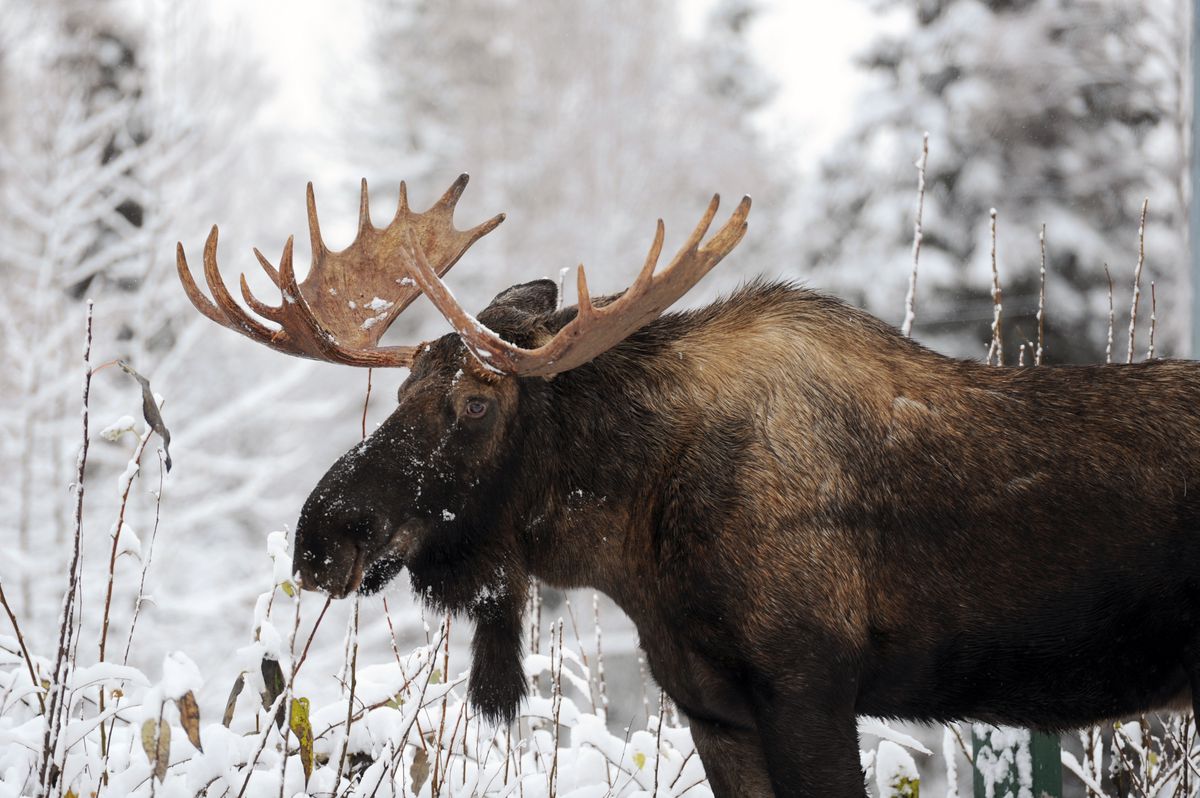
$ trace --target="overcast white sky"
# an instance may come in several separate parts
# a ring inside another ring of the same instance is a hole
[[[770,118],[772,131],[789,141],[799,162],[807,162],[829,145],[846,124],[863,77],[853,66],[852,57],[870,41],[883,23],[870,12],[866,2],[814,0],[764,0],[764,9],[752,36],[762,63],[776,76],[781,87],[778,102]],[[353,68],[353,60],[364,45],[364,12],[357,2],[332,4],[323,0],[259,0],[250,4],[234,0],[221,0],[216,6],[223,17],[245,24],[259,43],[264,64],[279,77],[281,110],[298,125],[320,126],[321,103],[313,102],[313,87],[327,86],[330,71]],[[684,26],[690,32],[698,28],[711,0],[683,0]]]

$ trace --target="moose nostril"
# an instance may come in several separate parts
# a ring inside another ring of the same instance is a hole
[[[354,592],[361,586],[365,571],[365,565],[366,553],[363,547],[355,545],[355,555],[353,559],[344,589],[343,595],[349,595]]]

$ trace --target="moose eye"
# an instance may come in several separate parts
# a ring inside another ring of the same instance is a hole
[[[477,418],[484,416],[489,406],[485,400],[477,398],[471,398],[466,401],[464,412],[468,417]]]

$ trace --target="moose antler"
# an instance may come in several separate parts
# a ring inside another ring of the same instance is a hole
[[[285,243],[278,272],[257,249],[253,250],[260,264],[282,295],[280,306],[265,305],[251,294],[244,276],[239,280],[243,299],[256,314],[280,326],[272,330],[241,308],[224,285],[216,261],[218,230],[214,225],[204,248],[204,272],[213,300],[206,298],[193,281],[181,243],[177,249],[177,268],[186,293],[197,309],[212,320],[284,353],[356,366],[411,366],[416,347],[377,345],[385,330],[419,294],[424,292],[451,324],[477,359],[494,372],[526,376],[549,376],[578,367],[612,347],[661,314],[689,290],[739,243],[746,231],[751,199],[745,196],[722,228],[701,246],[718,208],[719,197],[714,195],[701,221],[665,270],[654,273],[664,243],[664,224],[658,219],[656,234],[641,272],[629,289],[602,306],[593,305],[582,264],[578,270],[578,310],[576,316],[543,345],[531,350],[511,344],[479,322],[457,302],[441,278],[474,242],[501,224],[503,213],[464,232],[453,228],[453,211],[469,179],[464,173],[429,210],[418,214],[409,209],[405,184],[401,182],[399,208],[386,229],[375,228],[370,221],[367,182],[362,180],[358,233],[352,245],[338,253],[328,250],[321,237],[311,182],[307,189],[308,221],[314,261],[307,279],[297,285],[292,262],[293,238]]]
[[[679,299],[738,244],[746,232],[751,199],[744,196],[727,223],[702,247],[701,243],[719,207],[719,196],[715,194],[699,224],[665,270],[654,274],[664,241],[664,222],[658,219],[656,234],[640,274],[628,290],[601,308],[592,303],[583,266],[577,267],[578,315],[544,344],[535,349],[523,349],[504,340],[461,307],[440,278],[436,266],[414,239],[409,238],[400,252],[420,289],[450,322],[473,354],[488,368],[497,372],[527,376],[548,376],[573,369],[597,357],[658,316]]]
[[[351,246],[339,252],[329,251],[321,237],[312,184],[307,185],[307,205],[313,264],[304,282],[297,284],[293,268],[293,238],[287,238],[277,271],[257,249],[253,250],[264,271],[281,291],[281,304],[270,307],[253,296],[243,275],[240,282],[242,296],[248,306],[260,316],[280,326],[272,330],[241,308],[224,285],[216,261],[218,229],[214,224],[204,246],[204,273],[213,301],[204,296],[192,278],[181,243],[177,247],[177,269],[187,295],[198,310],[213,321],[285,353],[351,365],[376,367],[411,365],[415,347],[377,345],[383,333],[422,291],[401,266],[401,251],[418,245],[430,270],[438,277],[448,271],[472,244],[504,221],[503,213],[466,231],[454,229],[453,211],[469,180],[464,173],[429,210],[417,214],[408,207],[406,185],[401,182],[398,211],[386,228],[375,228],[370,221],[367,182],[362,180],[358,232]]]

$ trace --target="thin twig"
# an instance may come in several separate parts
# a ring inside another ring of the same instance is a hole
[[[289,656],[292,661],[291,674],[284,691],[287,697],[284,706],[284,724],[281,732],[284,738],[281,754],[279,798],[285,798],[285,790],[288,759],[290,755],[287,741],[288,733],[292,728],[293,714],[295,673],[299,662],[295,658],[295,643],[301,619],[301,597],[298,592],[293,599],[294,607],[294,620],[288,641],[289,647]]]
[[[570,599],[569,595],[564,598],[568,616],[572,622],[573,633],[581,662],[587,673],[589,689],[588,692],[588,698],[591,704],[593,714],[597,714],[598,706],[591,679],[591,669],[587,655],[580,635],[576,617]]]
[[[999,366],[1003,366],[1002,315],[1002,291],[999,279],[997,261],[996,244],[997,237],[996,233],[997,215],[996,208],[991,208],[990,214],[991,261],[992,277],[992,295],[994,312],[992,326],[992,338],[988,354],[988,363],[992,364],[994,356],[995,364]]]
[[[6,611],[20,647],[23,658],[26,664],[31,682],[35,690],[42,714],[46,713],[46,707],[40,684],[35,674],[32,661],[21,630],[16,617],[5,596],[2,582],[0,582],[0,603]]]
[[[1043,364],[1044,344],[1045,289],[1046,283],[1046,245],[1045,238],[1046,226],[1043,222],[1039,234],[1040,256],[1039,289],[1039,295],[1037,315],[1038,334],[1034,365],[1039,366]]]
[[[649,701],[646,686],[649,680],[644,657],[640,646],[637,653],[637,660],[638,664],[640,681],[642,686],[642,700],[644,713],[647,719],[649,718]]]
[[[928,153],[929,132],[924,132],[921,156],[915,164],[918,174],[918,199],[914,225],[912,252],[913,263],[905,303],[905,315],[901,329],[903,335],[910,336],[913,323],[915,319],[915,301],[919,259],[923,236],[922,220],[926,183],[926,169]]]
[[[142,569],[139,585],[122,660],[122,664],[127,664],[131,649],[133,635],[144,599],[144,587],[147,573],[152,557],[155,542],[160,523],[161,509],[161,498],[164,485],[164,451],[160,448],[157,452],[159,459],[159,484],[158,489],[155,493],[155,514],[153,526]]]
[[[1157,318],[1155,281],[1151,281],[1151,313],[1149,331],[1149,342],[1147,354],[1147,359],[1151,360],[1155,358],[1155,338]]]
[[[80,563],[86,466],[89,443],[89,403],[92,372],[90,359],[93,336],[94,303],[89,299],[86,306],[85,343],[83,352],[84,374],[82,393],[82,439],[77,461],[75,491],[75,524],[72,557],[69,570],[69,581],[64,597],[61,613],[58,645],[51,683],[50,709],[43,741],[43,754],[39,772],[40,795],[47,796],[56,777],[53,758],[63,717],[66,712],[66,682],[67,654],[71,649],[74,632],[73,615],[80,578]]]
[[[358,642],[359,608],[360,604],[358,594],[355,595],[349,633],[349,655],[347,664],[349,671],[349,694],[345,735],[339,758],[335,779],[340,780],[345,767],[346,760],[348,756],[353,719],[353,712],[356,687]]]
[[[132,473],[125,477],[117,520],[111,535],[112,540],[98,650],[98,662],[104,662],[106,658],[106,646],[111,617],[111,608],[115,582],[115,572],[121,534],[124,529],[128,502],[133,483],[140,472],[140,462],[149,441],[154,433],[153,429],[148,427],[130,460],[136,467]],[[107,759],[108,741],[105,726],[100,724],[100,745],[102,757]],[[105,695],[103,685],[99,689],[99,710],[102,714],[105,709]]]
[[[1107,283],[1108,313],[1108,319],[1106,343],[1106,364],[1112,364],[1112,351],[1114,340],[1114,334],[1115,314],[1113,296],[1113,282],[1107,263],[1104,267]]]
[[[551,632],[552,705],[553,709],[553,746],[552,761],[548,783],[550,798],[557,798],[557,779],[559,759],[560,715],[563,696],[562,671],[563,665],[563,620],[560,616],[557,623],[557,641],[555,639],[553,626]],[[553,648],[556,641],[557,649]]]
[[[603,721],[607,722],[609,700],[608,699],[602,647],[602,631],[600,621],[599,596],[598,592],[593,592],[593,614],[596,650],[596,671],[595,675],[598,687],[599,703],[598,713]]]
[[[660,687],[659,706],[659,714],[656,732],[655,769],[654,772],[654,788],[653,795],[658,795],[659,789],[660,768],[662,749],[662,733],[665,711],[665,692]]]
[[[367,436],[367,414],[372,388],[372,384],[373,368],[368,368],[367,377],[367,386],[364,399],[362,418],[362,438],[364,441]]]
[[[1146,217],[1148,208],[1148,198],[1143,203],[1141,211],[1138,232],[1138,256],[1135,271],[1133,287],[1133,295],[1131,303],[1130,320],[1128,340],[1127,363],[1133,363],[1137,314],[1140,297],[1140,283],[1144,262],[1144,238]]]

